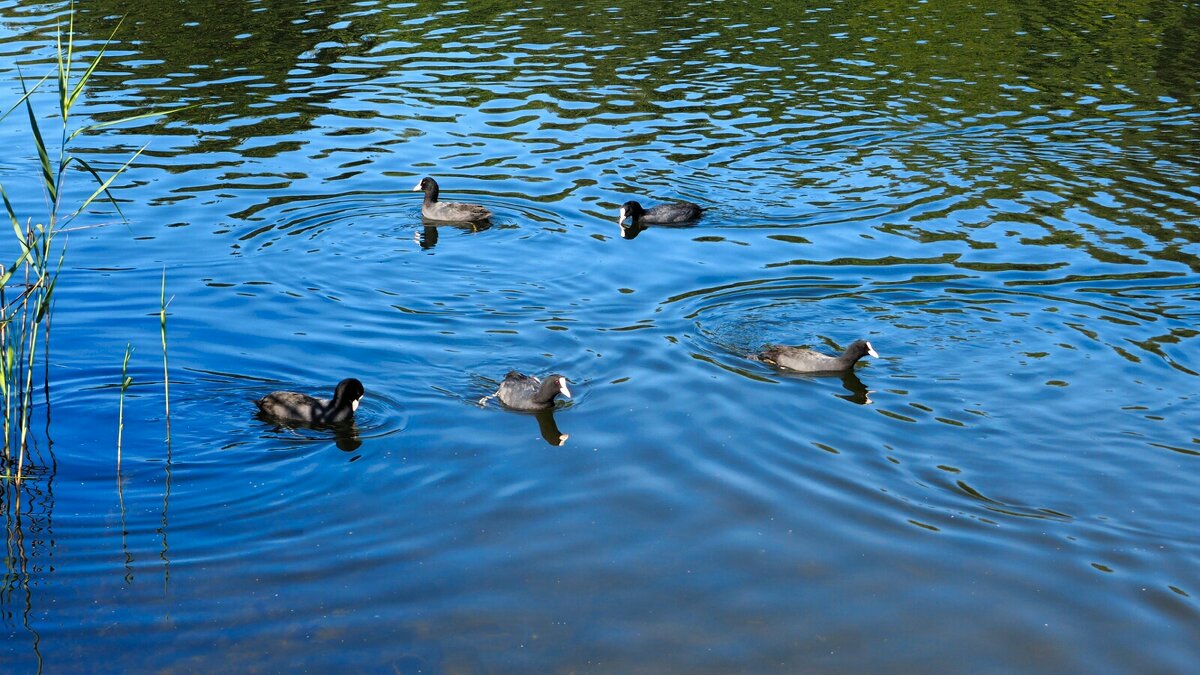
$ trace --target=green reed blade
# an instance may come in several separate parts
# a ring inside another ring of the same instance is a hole
[[[27,98],[25,103],[41,165],[44,182],[52,203],[57,203],[57,187],[48,152],[30,102]]]
[[[56,68],[60,114],[66,120],[66,108],[67,92],[69,84],[69,69],[72,58],[73,42],[73,3],[72,1],[69,21],[67,50],[64,59],[64,52],[62,42],[62,36],[61,23],[58,24],[56,34]]]
[[[6,111],[2,114],[0,114],[0,121],[2,121],[10,114],[22,105],[26,100],[30,96],[49,78],[49,74],[41,78],[36,84],[26,90],[20,99],[19,99]],[[18,65],[18,71],[20,74],[20,69]]]
[[[125,393],[133,381],[133,377],[127,374],[130,357],[133,350],[131,344],[127,343],[122,366],[122,376],[119,399],[118,437],[117,440],[117,461],[118,471],[121,463],[121,454],[123,430],[123,417]]]
[[[148,146],[144,146],[137,151],[119,168],[105,180],[83,159],[72,156],[67,163],[74,161],[89,171],[100,185],[66,220],[70,220],[81,213],[102,193],[106,195],[109,201],[121,217],[123,221],[127,220],[124,215],[114,197],[108,189],[114,180],[123,173],[144,150]]]
[[[110,36],[101,47],[99,52],[80,78],[71,92],[70,96],[66,98],[63,108],[63,115],[64,119],[78,97],[82,92],[88,80],[100,63],[104,55],[106,50],[111,43],[124,21],[124,17],[122,17]],[[70,45],[68,48],[68,59],[70,54]],[[67,69],[71,65],[68,62]]]
[[[45,291],[38,299],[35,317],[35,322],[41,322],[48,311],[52,300],[53,293],[55,289],[58,279],[57,274],[46,287]]]
[[[24,247],[24,237],[15,210],[1,184],[0,185],[0,195],[3,199],[6,209],[17,235],[18,240],[22,243],[22,247]]]
[[[24,253],[12,267],[3,270],[3,273],[0,273],[0,288],[5,287],[11,277],[27,256],[28,254]],[[8,319],[5,319],[3,323],[7,325]]]
[[[169,379],[166,324],[167,320],[167,308],[170,303],[165,296],[166,268],[164,264],[160,292],[160,330],[163,352],[164,401],[166,424],[166,439],[169,444],[171,437]]]
[[[130,122],[173,114],[173,113],[199,106],[196,105],[189,105],[160,111],[156,111],[130,116],[108,121],[100,122],[82,127],[71,133],[67,140],[69,141],[84,133]]]

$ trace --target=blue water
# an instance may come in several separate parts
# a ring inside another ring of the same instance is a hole
[[[69,149],[105,174],[146,146],[113,190],[126,221],[102,201],[71,224],[56,302],[27,480],[5,486],[6,557],[1,664],[6,672],[346,670],[416,672],[1190,672],[1200,655],[1200,365],[1193,339],[1200,335],[1199,16],[1191,3],[1119,7],[897,3],[763,6],[739,1],[551,4],[264,2],[85,2],[75,18],[79,67],[127,16],[78,105],[72,127],[186,105],[183,110],[78,136]],[[0,0],[0,113],[52,67],[55,31],[66,5]],[[340,378],[355,376],[368,388],[353,429],[295,429],[256,418],[251,400],[279,388],[327,396]],[[20,110],[0,122],[0,180],[18,212],[38,222],[46,212],[27,117]],[[767,342],[837,350],[863,337],[881,353],[844,378],[787,374],[747,358]],[[510,369],[568,375],[574,397],[546,416],[477,404]],[[687,198],[708,209],[699,223],[620,237],[616,209],[631,197],[648,204]],[[413,185],[425,174],[440,180],[444,199],[483,203],[496,214],[487,226],[426,226]],[[132,345],[121,467],[115,462],[121,360]],[[166,274],[170,442],[158,316]],[[53,79],[32,98],[44,129],[54,129]],[[64,204],[79,204],[95,187],[88,173],[72,171]],[[0,237],[3,260],[16,258],[12,238]]]

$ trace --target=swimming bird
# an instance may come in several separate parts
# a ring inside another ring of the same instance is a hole
[[[503,404],[511,408],[521,410],[540,410],[554,407],[554,398],[560,393],[567,398],[572,398],[567,379],[559,374],[552,374],[542,380],[534,376],[525,375],[514,370],[509,372],[495,393],[480,399],[479,404],[485,404],[491,397],[498,397]]]
[[[634,225],[641,223],[664,224],[679,224],[695,220],[702,216],[702,208],[695,203],[684,201],[673,203],[657,205],[645,210],[639,202],[631,200],[624,203],[620,208],[618,224],[624,227],[624,222],[628,217]]]
[[[794,371],[812,373],[845,371],[853,368],[856,362],[864,356],[880,357],[868,341],[860,339],[850,344],[841,356],[832,356],[811,349],[789,346],[767,346],[755,359]]]
[[[339,382],[335,390],[333,399],[320,399],[300,393],[284,391],[273,392],[254,402],[261,412],[269,416],[283,420],[289,420],[313,424],[334,424],[344,422],[351,419],[365,393],[365,389],[360,381],[354,378],[347,378]]]
[[[413,189],[413,191],[423,191],[422,215],[426,218],[431,220],[451,222],[474,222],[488,219],[493,215],[488,209],[480,205],[451,202],[438,202],[439,185],[432,177],[424,177]]]

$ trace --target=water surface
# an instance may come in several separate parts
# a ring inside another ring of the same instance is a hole
[[[79,124],[187,105],[185,110],[75,139],[74,152],[109,171],[146,146],[116,191],[128,223],[103,205],[76,221],[57,293],[49,361],[49,421],[38,434],[31,480],[8,492],[3,662],[15,671],[352,669],[433,672],[1187,671],[1200,655],[1198,334],[1200,289],[1199,15],[1193,4],[1160,2],[1119,6],[899,2],[760,5],[738,1],[577,3],[92,2],[75,16],[82,64],[126,17],[81,103]],[[27,80],[49,72],[64,4],[0,0],[0,102],[7,111]],[[325,394],[344,376],[359,376],[369,391],[352,430],[292,429],[255,418],[250,400],[280,387]],[[783,374],[747,358],[767,342],[837,349],[861,336],[882,354],[845,378]],[[17,113],[0,123],[0,179],[17,209],[35,219],[46,213],[26,119]],[[543,417],[476,404],[511,369],[569,375],[576,397]],[[619,236],[616,208],[628,199],[698,201],[708,209],[699,224]],[[440,180],[444,198],[485,204],[497,215],[484,227],[425,224],[413,186],[425,174]],[[114,455],[121,356],[134,346],[120,477]],[[171,442],[166,442],[158,292],[166,270]],[[82,172],[69,188],[77,201],[92,190]],[[49,88],[34,99],[48,117],[55,103]]]

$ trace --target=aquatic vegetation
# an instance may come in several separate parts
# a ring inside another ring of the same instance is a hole
[[[44,354],[49,344],[51,317],[55,288],[66,254],[68,225],[100,198],[108,203],[124,218],[110,188],[145,148],[139,149],[106,178],[83,158],[69,152],[70,142],[79,136],[109,126],[166,114],[171,111],[158,111],[71,128],[72,113],[121,22],[79,74],[75,73],[74,14],[70,14],[65,32],[60,25],[56,43],[56,69],[28,87],[21,79],[23,96],[0,116],[1,123],[19,109],[24,109],[28,119],[31,144],[36,154],[48,211],[36,218],[19,214],[0,183],[0,193],[15,236],[19,255],[0,272],[0,390],[3,396],[4,426],[2,468],[3,479],[20,482],[25,470],[35,403],[35,370],[39,362],[46,367]],[[33,102],[33,95],[53,76],[57,86],[57,119],[61,126],[57,145],[48,143]],[[85,171],[97,184],[89,195],[72,208],[63,205],[64,185],[75,170]],[[44,372],[41,381],[45,391],[45,405],[49,407],[49,384]],[[162,318],[165,344],[165,312]]]
[[[171,438],[169,376],[167,344],[167,308],[171,302],[166,297],[166,270],[164,266],[162,277],[162,282],[160,290],[160,307],[159,311],[160,325],[160,333],[163,356],[163,373],[164,403],[166,434],[165,439],[169,445]]]
[[[127,343],[122,364],[122,372],[120,390],[118,420],[117,451],[117,467],[119,472],[121,463],[122,449],[122,441],[124,426],[124,402],[126,393],[128,389],[132,384],[133,380],[132,376],[128,375],[128,365],[133,350],[131,345]]]

